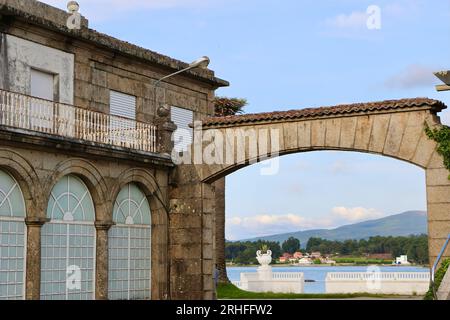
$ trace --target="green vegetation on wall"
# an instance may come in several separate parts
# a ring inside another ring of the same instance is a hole
[[[450,259],[447,259],[442,262],[441,266],[438,270],[435,275],[435,279],[434,283],[435,287],[436,292],[439,288],[444,277],[450,266]],[[434,296],[433,289],[431,286],[430,289],[427,293],[424,298],[424,300],[434,300]]]
[[[450,127],[446,126],[441,126],[443,127],[431,129],[426,123],[425,132],[429,138],[437,142],[438,146],[437,150],[439,154],[443,156],[444,160],[444,164],[446,168],[450,171]],[[450,174],[448,178],[450,179]]]

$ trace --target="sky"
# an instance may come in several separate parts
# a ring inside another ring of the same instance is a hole
[[[210,67],[218,77],[229,80],[232,86],[218,90],[217,95],[246,98],[249,102],[246,112],[250,113],[402,98],[425,97],[438,99],[450,106],[450,92],[437,93],[434,88],[439,82],[431,72],[450,69],[450,0],[444,0],[237,0],[78,0],[81,6],[81,13],[89,19],[91,28],[187,62],[207,54],[212,60]],[[416,166],[385,157],[347,152],[314,152],[281,157],[279,174],[272,176],[260,176],[261,164],[243,169],[227,177],[227,239],[233,240],[308,229],[329,228],[399,213],[409,210],[426,210],[426,203],[424,171]],[[65,9],[66,0],[46,0],[46,2]],[[450,124],[450,111],[441,113],[442,123]],[[380,11],[368,11],[373,6]]]

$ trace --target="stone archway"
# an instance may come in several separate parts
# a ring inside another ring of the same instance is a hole
[[[169,296],[168,269],[168,236],[169,232],[168,227],[168,213],[165,207],[165,200],[163,188],[158,182],[157,178],[148,170],[140,168],[135,168],[124,171],[117,179],[117,181],[112,188],[110,194],[110,201],[114,203],[120,191],[129,184],[136,184],[146,196],[150,206],[151,212],[151,255],[152,259],[151,278],[151,295],[152,299],[166,300]]]
[[[287,154],[320,150],[329,150],[352,151],[377,154],[408,162],[424,169],[426,174],[430,259],[434,260],[450,232],[450,182],[442,157],[436,152],[436,143],[427,137],[425,131],[425,123],[432,127],[441,125],[438,113],[447,107],[437,100],[421,98],[384,101],[380,102],[259,114],[206,119],[201,126],[203,131],[207,136],[222,137],[214,142],[206,141],[199,142],[205,150],[213,144],[214,153],[226,155],[231,148],[233,157],[231,161],[226,156],[216,157],[224,161],[213,164],[182,165],[177,168],[179,180],[185,181],[188,176],[192,182],[177,186],[175,196],[183,193],[186,188],[195,191],[190,198],[172,197],[171,203],[177,205],[171,209],[174,216],[182,215],[201,228],[203,236],[200,243],[196,244],[201,249],[197,257],[202,264],[201,286],[190,285],[194,292],[202,292],[204,298],[208,299],[213,297],[214,235],[215,195],[213,183],[233,172],[251,164],[267,159],[271,151],[277,151],[274,155],[279,156]],[[186,224],[171,226],[185,233],[196,228]],[[198,158],[193,150],[193,161]],[[181,276],[173,274],[180,281]],[[179,291],[180,296],[184,297],[183,293]],[[224,143],[216,143],[222,139]]]

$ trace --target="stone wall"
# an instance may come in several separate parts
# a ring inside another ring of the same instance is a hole
[[[122,56],[77,39],[35,27],[19,21],[15,21],[3,26],[4,33],[18,37],[74,55],[74,105],[80,107],[105,113],[109,113],[109,89],[137,96],[137,121],[152,122],[156,119],[156,100],[160,104],[166,102],[171,105],[193,110],[197,120],[213,113],[212,100],[214,96],[214,87],[180,77],[174,79],[170,79],[155,91],[154,86],[156,80],[172,72],[166,69],[162,69],[130,57]],[[35,52],[37,56],[40,52]]]
[[[448,180],[448,170],[444,167],[443,158],[436,152],[436,143],[428,138],[425,133],[425,121],[431,126],[440,125],[440,120],[427,106],[400,111],[382,112],[366,112],[353,115],[337,116],[324,116],[311,119],[304,119],[285,121],[263,121],[243,124],[217,125],[204,128],[205,132],[214,130],[224,137],[227,137],[227,130],[245,130],[254,132],[256,139],[252,144],[246,143],[244,150],[237,150],[238,142],[234,143],[234,156],[239,152],[246,152],[242,162],[236,158],[230,163],[197,166],[198,179],[203,182],[203,189],[208,190],[212,187],[214,182],[235,171],[264,159],[258,158],[258,153],[262,150],[270,150],[273,143],[269,138],[261,139],[259,134],[267,135],[273,130],[277,130],[279,138],[277,142],[279,149],[279,155],[320,150],[329,150],[352,151],[377,154],[408,162],[425,170],[426,175],[430,261],[435,260],[450,231],[450,180]],[[212,222],[205,219],[203,228],[213,228]],[[204,193],[204,207],[209,207],[209,200]],[[226,155],[226,149],[232,145],[227,141],[223,147]],[[446,256],[450,256],[450,248],[446,251]],[[204,272],[205,279],[209,277],[209,273]]]
[[[97,280],[96,297],[104,300],[107,296],[107,232],[110,226],[114,195],[125,182],[137,182],[146,192],[152,205],[153,222],[152,257],[153,299],[177,298],[202,298],[206,289],[212,298],[212,281],[203,279],[203,271],[212,276],[212,227],[203,229],[203,225],[209,225],[213,215],[212,208],[204,215],[201,183],[196,184],[192,189],[191,181],[198,181],[197,177],[191,179],[189,175],[196,174],[195,168],[175,170],[173,164],[166,156],[145,154],[120,148],[111,148],[8,128],[0,128],[0,165],[20,182],[27,195],[28,250],[27,255],[27,298],[39,299],[40,229],[44,221],[46,205],[50,188],[63,174],[73,173],[79,175],[91,189],[97,212]],[[168,120],[157,117],[157,107],[163,103],[192,110],[197,121],[213,114],[214,89],[227,83],[215,78],[211,70],[194,71],[166,80],[156,91],[154,85],[159,78],[186,67],[184,63],[129,44],[86,28],[88,22],[83,19],[83,30],[71,32],[64,27],[67,14],[58,10],[48,10],[50,16],[46,17],[47,6],[30,0],[26,7],[36,6],[35,12],[21,12],[22,1],[2,0],[0,4],[0,14],[6,13],[0,19],[0,58],[2,74],[11,63],[16,63],[17,59],[8,58],[6,35],[32,42],[38,56],[43,46],[73,57],[73,102],[75,106],[109,114],[109,89],[137,96],[137,120],[156,124],[162,129]],[[171,150],[171,139],[162,139],[164,150]],[[156,201],[155,192],[160,192],[165,205]],[[9,83],[2,83],[3,88],[10,89]],[[192,198],[200,205],[192,205]],[[214,195],[210,189],[210,199]]]
[[[169,170],[162,168],[152,168],[142,163],[125,163],[121,160],[93,158],[87,159],[69,152],[59,153],[51,152],[42,147],[37,150],[28,148],[24,146],[10,147],[1,146],[0,151],[0,168],[10,174],[18,181],[25,198],[27,212],[26,221],[28,228],[27,263],[26,278],[26,295],[28,299],[39,299],[40,273],[40,228],[45,223],[48,199],[53,186],[63,177],[69,174],[74,174],[81,178],[88,187],[93,199],[96,211],[97,247],[96,298],[101,299],[107,299],[108,269],[108,238],[107,233],[112,221],[113,204],[117,195],[124,186],[129,183],[137,183],[148,198],[152,212],[152,296],[156,299],[168,299],[167,276],[168,254],[167,240],[168,220],[165,205],[157,200],[155,195],[167,202],[168,190]]]

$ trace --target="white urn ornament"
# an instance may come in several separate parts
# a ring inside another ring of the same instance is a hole
[[[264,267],[265,267],[269,266],[272,261],[272,251],[270,250],[265,250],[265,253],[262,253],[264,252],[260,250],[258,251],[257,252],[257,259],[260,265]]]

